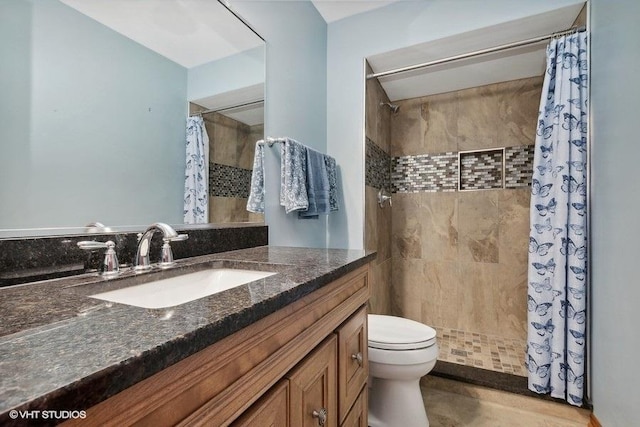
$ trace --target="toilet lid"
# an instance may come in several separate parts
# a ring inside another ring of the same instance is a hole
[[[368,314],[368,346],[374,348],[392,350],[409,350],[426,348],[432,346],[436,341],[436,332],[433,328],[418,322],[408,319],[392,316]]]

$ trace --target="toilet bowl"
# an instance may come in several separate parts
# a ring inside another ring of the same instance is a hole
[[[390,316],[368,314],[368,349],[370,382],[369,395],[369,427],[424,427],[429,425],[419,384],[420,378],[432,370],[437,360],[438,348],[436,341],[436,332],[433,328],[413,320]]]

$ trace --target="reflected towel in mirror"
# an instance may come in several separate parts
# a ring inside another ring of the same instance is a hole
[[[255,148],[250,190],[246,209],[251,212],[258,213],[264,213],[264,197],[265,193],[264,184],[264,146],[261,142],[263,141],[257,141]]]

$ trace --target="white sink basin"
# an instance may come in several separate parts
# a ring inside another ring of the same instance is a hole
[[[175,306],[224,291],[238,286],[276,274],[272,272],[223,268],[214,268],[134,286],[92,295],[90,297],[103,300],[131,305],[144,308],[157,309]]]

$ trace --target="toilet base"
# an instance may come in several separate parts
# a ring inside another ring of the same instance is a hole
[[[369,392],[369,427],[428,427],[429,423],[424,405],[420,388],[420,378],[413,380],[394,380],[375,378],[369,377],[372,383]]]

